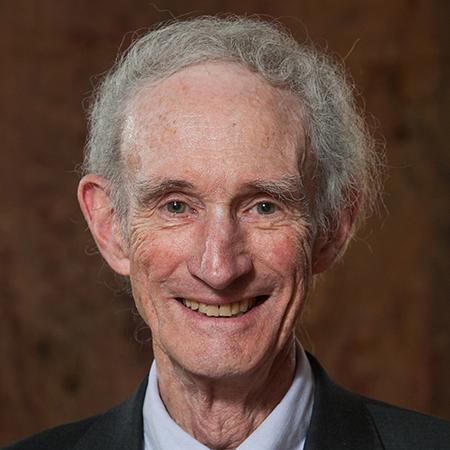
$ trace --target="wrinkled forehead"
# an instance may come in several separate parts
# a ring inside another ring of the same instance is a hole
[[[144,153],[148,159],[156,150],[164,149],[168,152],[174,149],[185,148],[191,158],[197,152],[202,152],[212,158],[216,157],[220,153],[211,151],[215,143],[222,155],[235,150],[254,152],[256,157],[264,147],[264,154],[289,160],[305,152],[305,143],[302,106],[297,96],[284,89],[273,87],[260,76],[237,64],[221,62],[209,62],[188,67],[159,82],[142,86],[128,104],[122,139],[122,151],[129,170],[133,172],[139,168]],[[157,158],[165,157],[160,151]]]

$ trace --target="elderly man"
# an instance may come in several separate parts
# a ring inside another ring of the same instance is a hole
[[[15,449],[131,450],[270,449],[450,449],[450,430],[446,422],[400,409],[347,392],[330,381],[314,358],[305,354],[295,336],[295,325],[305,304],[314,276],[328,269],[343,252],[358,220],[371,204],[377,189],[377,157],[340,69],[310,47],[301,46],[277,26],[253,19],[204,17],[188,21],[174,22],[142,36],[122,57],[97,90],[90,117],[90,131],[85,162],[85,174],[80,183],[77,198],[101,254],[115,272],[129,278],[137,309],[151,330],[154,358],[148,379],[127,402],[102,415],[47,431],[11,447]]]

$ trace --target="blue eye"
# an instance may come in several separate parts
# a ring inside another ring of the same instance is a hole
[[[165,205],[168,212],[174,214],[181,214],[185,212],[187,207],[186,203],[180,201],[174,200],[169,202]]]
[[[260,202],[256,205],[257,213],[263,215],[267,215],[275,213],[277,209],[276,205],[270,202]]]

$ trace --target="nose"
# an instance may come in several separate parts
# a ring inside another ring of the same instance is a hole
[[[252,261],[250,255],[245,247],[245,243],[242,234],[238,231],[238,226],[230,217],[215,217],[209,219],[203,224],[199,233],[198,240],[194,244],[194,254],[188,261],[188,269],[193,276],[199,279],[215,290],[222,290],[229,286],[235,281],[252,270]]]

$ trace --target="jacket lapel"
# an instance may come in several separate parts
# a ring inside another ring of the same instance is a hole
[[[315,358],[308,354],[315,380],[314,405],[304,450],[379,450],[383,449],[372,421],[361,397],[338,386],[331,381]],[[73,450],[143,450],[143,424],[142,409],[148,378],[146,376],[138,389],[128,400],[115,408],[99,416],[96,420],[75,446]]]
[[[323,450],[327,449],[340,450],[378,450],[383,449],[369,414],[361,398],[356,394],[351,393],[333,383],[328,377],[320,365],[312,356],[308,354],[309,361],[313,370],[315,381],[314,403],[311,421],[307,436],[304,450]]]
[[[74,448],[74,450],[143,450],[143,422],[142,409],[148,378],[149,377],[145,377],[138,389],[127,401],[99,416],[93,424],[83,436]]]

